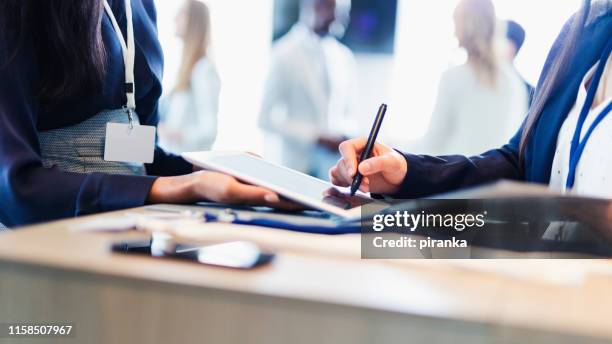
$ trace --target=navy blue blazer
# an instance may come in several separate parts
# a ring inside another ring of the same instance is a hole
[[[102,21],[102,36],[107,52],[107,68],[103,92],[86,97],[60,100],[52,104],[39,101],[35,97],[38,78],[38,66],[46,61],[39,61],[32,46],[27,46],[7,68],[0,68],[0,222],[10,226],[14,226],[78,215],[144,205],[155,176],[183,174],[193,171],[191,165],[178,156],[167,154],[157,146],[153,164],[146,165],[148,176],[126,176],[101,173],[65,173],[56,168],[44,168],[41,164],[38,132],[78,124],[103,110],[121,108],[125,103],[125,96],[123,92],[124,70],[121,48],[108,16],[104,15]],[[135,66],[137,110],[141,124],[158,125],[158,100],[162,92],[161,85],[163,58],[162,51],[157,38],[156,15],[153,0],[132,0],[136,51]],[[126,20],[123,0],[109,0],[125,36]],[[7,52],[14,50],[14,43],[0,37],[0,67],[7,64]]]
[[[612,34],[612,14],[608,9],[596,15],[586,27],[578,44],[575,48],[576,54],[568,68],[568,77],[563,86],[558,88],[548,102],[534,128],[532,136],[526,146],[524,168],[520,167],[518,153],[522,129],[502,148],[491,150],[478,156],[469,157],[461,156],[434,156],[403,154],[408,162],[408,173],[398,193],[393,197],[402,198],[416,198],[486,183],[502,179],[521,180],[548,185],[559,131],[575,101],[580,84],[584,76],[599,58],[605,45]],[[548,74],[552,63],[559,53],[566,39],[572,18],[561,32],[550,51],[538,83],[539,87]]]

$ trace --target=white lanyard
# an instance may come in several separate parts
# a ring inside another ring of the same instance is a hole
[[[124,0],[125,6],[125,10],[127,21],[127,44],[124,38],[121,30],[107,0],[104,0],[104,6],[105,10],[111,20],[117,37],[121,45],[125,69],[125,89],[127,101],[125,107],[127,108],[130,119],[130,125],[132,121],[131,112],[136,109],[135,92],[134,68],[135,54],[135,50],[133,26],[131,0]]]
[[[104,6],[105,10],[112,22],[117,38],[121,45],[125,69],[125,81],[126,103],[124,107],[128,116],[129,124],[117,123],[111,122],[107,123],[104,154],[104,160],[109,161],[136,163],[152,163],[154,159],[154,155],[156,131],[155,126],[141,125],[134,125],[133,112],[136,108],[135,93],[134,67],[135,61],[135,49],[132,12],[131,4],[131,0],[123,0],[125,4],[125,12],[127,20],[127,44],[124,38],[120,28],[107,0],[104,0]]]

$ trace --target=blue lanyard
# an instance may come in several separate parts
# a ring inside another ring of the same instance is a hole
[[[612,49],[612,39],[609,40],[600,58],[598,66],[589,86],[586,99],[579,116],[574,134],[571,143],[569,169],[566,184],[567,189],[571,189],[574,185],[577,166],[590,136],[599,123],[607,116],[612,109],[612,103],[608,104],[596,118],[586,132],[582,140],[580,140],[581,132],[593,102],[610,53]]]

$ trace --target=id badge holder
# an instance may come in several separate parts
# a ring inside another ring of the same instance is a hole
[[[153,126],[134,124],[132,113],[131,109],[127,109],[129,120],[129,124],[121,123],[107,123],[105,139],[104,160],[116,162],[145,163],[152,163],[154,159],[155,138],[156,128]]]

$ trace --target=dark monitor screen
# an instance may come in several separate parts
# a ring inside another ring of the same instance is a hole
[[[397,0],[351,0],[350,19],[344,35],[341,40],[346,45],[353,51],[357,53],[367,53],[390,54],[394,53],[394,46],[396,26],[397,4]],[[299,4],[300,0],[275,0],[274,7],[273,40],[276,40],[288,32],[293,24],[297,22],[299,18]]]

